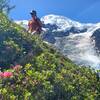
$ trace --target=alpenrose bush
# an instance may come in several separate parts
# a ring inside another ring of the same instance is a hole
[[[17,65],[13,67],[13,70],[17,72],[21,69],[21,65]]]
[[[1,73],[0,71],[0,77],[2,78],[4,76],[2,71]]]
[[[63,66],[59,71],[58,66],[56,68],[53,64],[52,68],[46,69],[43,68],[43,66],[41,66],[41,70],[37,69],[37,66],[29,64],[27,64],[24,66],[17,65],[11,69],[9,69],[9,72],[11,72],[13,73],[13,77],[9,77],[3,78],[0,79],[0,96],[3,98],[0,100],[99,100],[99,83],[100,82],[96,81],[95,74],[87,69],[81,68],[83,70],[81,70],[83,74],[81,74],[79,70],[76,71],[74,67],[70,69],[67,69]],[[3,74],[8,71],[8,70],[6,71],[1,73],[0,74],[1,76],[5,75]],[[85,73],[89,73],[89,76],[85,75]],[[42,63],[42,59],[41,60],[41,64],[38,65],[41,65]],[[40,59],[38,59],[39,60],[40,62]]]
[[[8,71],[2,72],[0,72],[0,78],[9,78],[13,76],[13,72],[15,71],[17,72],[21,69],[21,65],[15,65],[17,66],[13,66],[11,70],[14,71],[12,72]]]
[[[11,72],[4,72],[3,75],[3,77],[8,78],[13,76],[13,73]]]
[[[0,72],[0,77],[3,78],[9,78],[13,76],[13,73],[11,72]]]

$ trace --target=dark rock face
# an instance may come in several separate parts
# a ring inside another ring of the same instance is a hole
[[[92,36],[91,36],[93,40],[94,38],[95,42],[95,46],[100,52],[100,28],[95,31],[94,32]]]
[[[60,28],[55,24],[51,24],[47,23],[49,24],[44,24],[43,27],[47,29],[48,29],[44,35],[43,34],[43,39],[48,42],[54,44],[56,40],[55,41],[55,37],[62,37],[67,36],[71,33],[75,34],[79,33],[83,33],[87,31],[87,28],[79,29],[76,27],[72,27],[69,29],[64,30],[66,31],[57,31],[59,30],[56,30]]]
[[[79,29],[75,27],[71,27],[71,30],[70,28],[69,32],[76,33],[83,33],[87,31],[87,28],[81,29]]]

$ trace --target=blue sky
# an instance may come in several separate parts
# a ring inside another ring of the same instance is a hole
[[[100,0],[11,0],[11,5],[16,5],[16,9],[15,7],[11,12],[9,16],[13,19],[16,20],[22,20],[26,19],[26,20],[30,19],[30,16],[29,12],[33,9],[35,9],[37,12],[39,17],[41,18],[43,16],[50,14],[62,15],[72,19],[78,21],[85,23],[91,22],[93,23],[100,22]]]

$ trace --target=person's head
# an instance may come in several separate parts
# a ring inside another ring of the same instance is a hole
[[[32,17],[36,17],[37,14],[35,10],[32,10],[30,13]]]

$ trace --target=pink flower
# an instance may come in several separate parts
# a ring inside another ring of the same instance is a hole
[[[18,70],[22,67],[19,65],[17,65],[12,68],[16,71],[20,71]]]
[[[3,77],[3,72],[0,72],[0,77]]]
[[[3,75],[3,77],[8,78],[14,75],[13,74],[12,72],[4,72]]]

